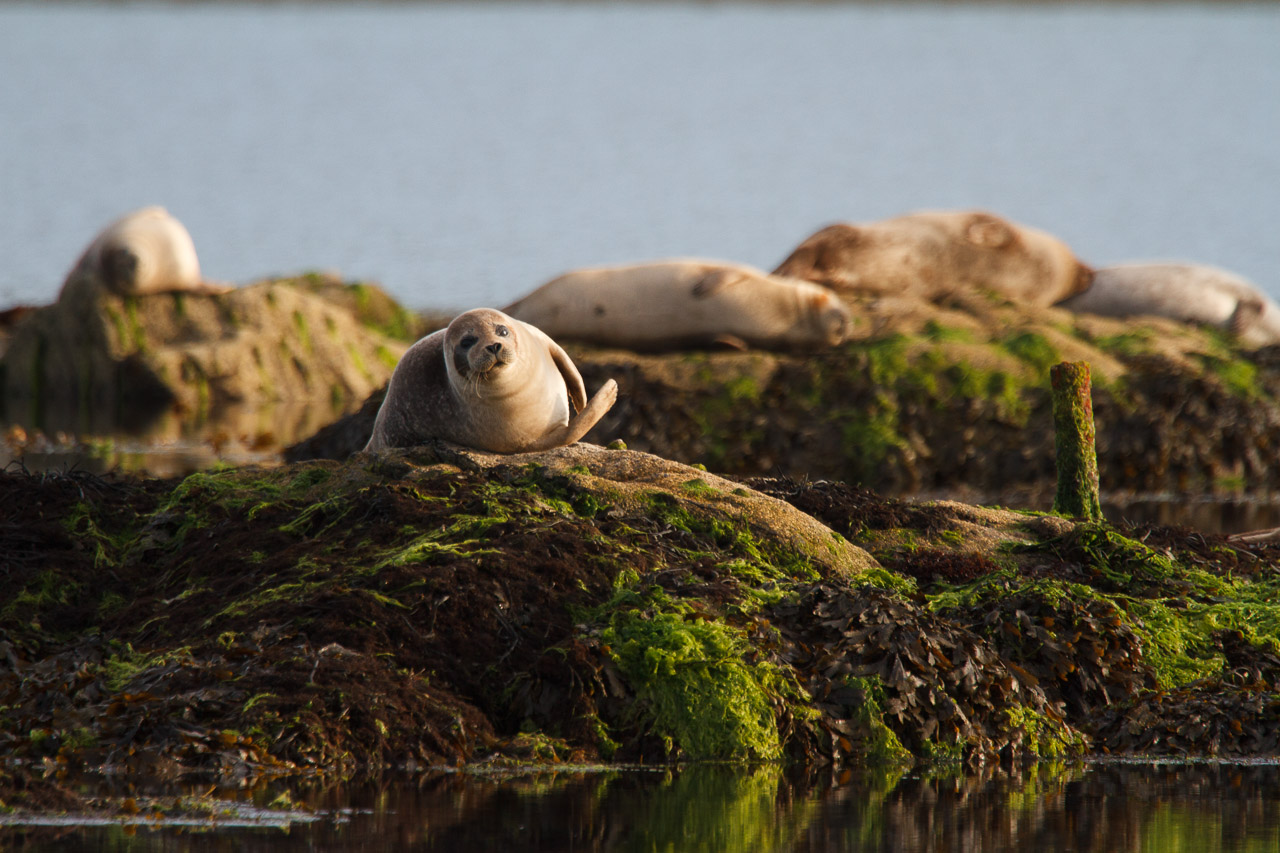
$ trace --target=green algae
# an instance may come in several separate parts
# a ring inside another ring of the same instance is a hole
[[[700,612],[692,603],[671,599],[656,587],[639,594],[623,587],[608,606],[600,638],[637,696],[633,713],[647,731],[662,742],[668,755],[694,759],[777,760],[783,752],[773,708],[776,702],[801,699],[804,693],[785,670],[764,661],[749,661],[752,647],[741,632]]]

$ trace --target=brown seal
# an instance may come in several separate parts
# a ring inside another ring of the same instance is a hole
[[[848,295],[913,295],[936,302],[965,291],[988,290],[1020,304],[1047,306],[1086,289],[1093,273],[1078,260],[1067,245],[1052,235],[982,211],[923,211],[873,223],[858,224],[842,223],[827,226],[804,241],[774,270],[774,274],[813,281]]]
[[[502,453],[539,451],[570,444],[580,440],[615,403],[618,385],[610,378],[588,403],[583,378],[565,351],[542,331],[496,310],[483,308],[459,314],[448,326],[421,339],[404,354],[393,374],[365,451],[417,445],[431,439],[441,439],[477,449]],[[570,415],[570,401],[577,414]]]
[[[152,206],[129,213],[105,227],[86,248],[67,277],[61,293],[66,294],[69,288],[83,286],[100,287],[119,295],[142,295],[159,292],[186,291],[205,293],[222,293],[231,288],[203,281],[193,241],[186,227],[162,207]]]
[[[1078,312],[1117,317],[1150,315],[1212,326],[1232,332],[1247,346],[1258,347],[1280,343],[1280,307],[1251,282],[1229,271],[1207,265],[1171,262],[1121,264],[1097,269],[1090,289],[1058,303],[1058,307]]]
[[[851,326],[850,311],[832,291],[812,283],[770,275],[747,265],[698,260],[668,260],[648,263],[577,270],[558,277],[503,309],[507,314],[533,324],[554,337],[641,350],[666,350],[713,344],[772,349],[809,349],[837,345],[845,339]]]

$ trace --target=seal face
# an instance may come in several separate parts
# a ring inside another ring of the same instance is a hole
[[[610,379],[588,403],[582,377],[564,350],[539,329],[491,309],[474,309],[456,317],[447,328],[422,338],[407,351],[393,373],[366,450],[411,446],[436,438],[491,452],[510,453],[550,449],[578,441],[614,405],[618,386]]]
[[[186,227],[162,207],[152,206],[129,213],[105,227],[83,252],[64,282],[63,293],[78,287],[100,287],[119,295],[141,295],[166,291],[225,292],[229,287],[203,282],[193,241]]]
[[[1280,343],[1280,307],[1250,281],[1229,271],[1208,265],[1174,262],[1123,263],[1097,269],[1091,286],[1086,291],[1058,303],[1059,307],[1077,312],[1116,317],[1148,315],[1211,326],[1233,332],[1245,345],[1257,347]]]
[[[569,272],[547,283],[504,309],[508,314],[536,325],[553,336],[640,350],[666,350],[722,344],[743,348],[750,346],[772,349],[809,349],[837,345],[847,338],[851,326],[850,309],[830,290],[810,282],[770,275],[750,266],[694,259],[678,259],[639,264],[593,268]]]
[[[1092,273],[1063,242],[1049,234],[982,211],[922,211],[874,223],[838,223],[822,229],[805,240],[774,270],[774,274],[817,282],[846,295],[913,295],[936,302],[960,291],[986,289],[1023,304],[1046,306],[1086,289]]]

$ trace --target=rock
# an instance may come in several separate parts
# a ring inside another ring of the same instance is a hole
[[[828,570],[848,575],[880,567],[868,554],[808,515],[779,500],[703,470],[634,450],[614,450],[583,442],[542,452],[504,455],[479,451],[439,441],[404,451],[359,455],[352,461],[397,459],[416,464],[444,463],[487,476],[510,480],[536,470],[540,476],[568,478],[573,487],[602,497],[621,511],[638,514],[668,514],[673,511],[692,518],[695,525],[727,525],[734,529],[748,529],[765,542],[780,543]]]
[[[166,293],[123,297],[88,288],[70,292],[57,304],[37,310],[14,329],[3,363],[3,394],[9,419],[45,430],[95,434],[139,431],[174,413],[172,432],[187,434],[195,423],[233,434],[272,434],[279,440],[290,440],[347,413],[385,382],[406,345],[364,325],[351,312],[294,281],[263,282],[221,294]]]

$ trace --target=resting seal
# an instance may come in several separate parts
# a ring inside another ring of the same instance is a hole
[[[107,226],[87,247],[67,277],[62,292],[78,284],[101,287],[118,295],[137,295],[173,291],[220,293],[229,290],[227,286],[203,282],[193,241],[187,229],[161,206],[151,206],[129,213]]]
[[[1089,290],[1060,302],[1058,306],[1072,311],[1119,317],[1150,315],[1213,326],[1233,332],[1245,346],[1260,347],[1280,342],[1280,307],[1246,279],[1225,270],[1206,265],[1161,262],[1124,264],[1097,269]]]
[[[393,373],[365,450],[372,451],[420,444],[429,439],[441,439],[489,452],[512,453],[545,450],[577,442],[611,408],[617,397],[617,384],[610,378],[588,403],[583,378],[564,350],[539,329],[491,309],[480,308],[460,314],[448,326],[421,339],[405,353]],[[570,417],[570,400],[577,413]]]
[[[983,289],[993,291],[1015,302],[1044,307],[1086,289],[1092,273],[1063,242],[1045,232],[980,211],[925,211],[867,224],[838,223],[824,228],[805,240],[774,270],[774,274],[817,282],[849,295],[912,295],[937,302],[957,292]]]
[[[748,345],[767,349],[812,348],[840,344],[850,331],[849,310],[832,291],[808,282],[772,276],[749,266],[696,260],[673,260],[634,265],[594,268],[570,272],[547,283],[504,309],[507,314],[538,326],[552,336],[640,350],[665,350],[719,343],[746,349]]]

